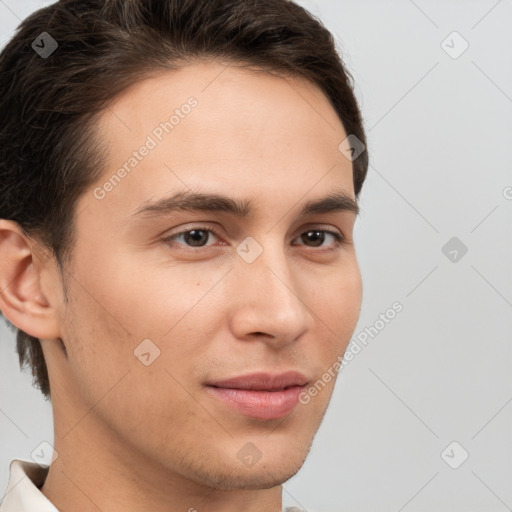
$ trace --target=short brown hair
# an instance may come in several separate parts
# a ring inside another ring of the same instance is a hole
[[[324,92],[340,118],[346,133],[354,135],[366,146],[366,140],[360,111],[352,88],[353,80],[337,52],[333,36],[316,17],[290,0],[61,0],[32,14],[23,21],[0,55],[0,218],[16,221],[28,236],[36,235],[51,252],[62,270],[71,253],[74,240],[74,206],[79,196],[102,175],[105,146],[95,137],[94,124],[97,115],[118,95],[128,87],[161,70],[178,69],[195,59],[212,58],[310,80]],[[31,366],[35,384],[49,400],[50,388],[47,369],[39,340],[8,323],[17,333],[17,348],[21,368]],[[368,165],[367,150],[352,162],[354,188],[357,199],[366,176]],[[59,46],[49,55],[38,54],[33,45],[42,38],[49,42],[51,36]]]

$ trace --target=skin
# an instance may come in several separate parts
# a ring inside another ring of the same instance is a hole
[[[347,134],[325,95],[308,81],[248,72],[213,61],[192,64],[178,71],[164,72],[137,84],[117,98],[99,117],[97,131],[110,147],[103,178],[80,197],[76,207],[76,240],[72,260],[61,278],[54,259],[42,256],[42,248],[10,221],[0,220],[1,293],[1,309],[13,324],[41,340],[50,376],[57,456],[41,491],[62,511],[209,511],[281,511],[282,484],[295,474],[303,464],[328,405],[335,382],[333,378],[307,405],[299,404],[287,417],[266,421],[249,418],[206,394],[204,382],[260,371],[276,373],[291,369],[301,371],[314,383],[345,352],[360,314],[362,286],[353,240],[354,212],[345,211],[299,216],[302,204],[340,190],[353,198],[352,164],[337,148]],[[161,198],[181,190],[226,194],[237,200],[250,200],[255,213],[249,218],[237,218],[225,212],[182,212],[130,220],[130,216],[147,200]],[[124,163],[154,129],[192,95],[199,103],[149,154],[100,201],[92,193]],[[165,243],[162,239],[184,229],[205,229],[214,226],[220,235],[206,234],[203,247],[192,246],[183,235]],[[146,337],[157,346],[161,354],[147,367],[133,353]],[[248,264],[235,250],[250,235],[264,250],[256,260]],[[303,234],[314,228],[341,232],[346,240],[340,247],[328,233],[320,248]],[[261,459],[249,468],[236,455],[250,441],[261,453]],[[68,302],[64,296],[62,280],[67,284]]]

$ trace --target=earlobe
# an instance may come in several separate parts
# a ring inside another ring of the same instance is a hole
[[[35,251],[35,242],[27,236],[16,222],[0,218],[0,309],[6,318],[14,325],[28,334],[40,339],[50,339],[59,337],[60,333],[56,311],[46,296],[41,286],[41,273],[44,269],[44,265],[51,262],[39,259]]]

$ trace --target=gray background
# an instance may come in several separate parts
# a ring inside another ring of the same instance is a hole
[[[512,4],[510,0],[449,1],[445,0],[341,1],[299,1],[322,19],[335,36],[347,64],[353,74],[368,133],[371,166],[361,197],[362,214],[356,224],[356,245],[364,282],[362,314],[353,338],[371,326],[398,300],[404,310],[369,340],[367,345],[341,372],[332,401],[304,468],[284,486],[283,504],[299,506],[310,511],[497,511],[512,510],[512,383],[510,378],[512,315],[512,199],[512,125]],[[14,457],[27,459],[41,441],[53,442],[51,408],[31,386],[31,376],[19,373],[12,332],[0,325],[0,497],[7,484],[9,461]],[[52,2],[0,0],[0,39],[3,46],[21,19],[37,8]],[[456,240],[443,253],[442,248],[455,236]],[[459,56],[466,40],[470,47]],[[460,465],[466,451],[470,457]],[[462,256],[462,243],[469,250]]]

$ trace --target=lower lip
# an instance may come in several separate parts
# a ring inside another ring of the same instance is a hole
[[[223,388],[208,386],[206,388],[209,393],[218,399],[231,406],[247,416],[257,419],[266,420],[277,419],[287,415],[297,406],[299,394],[304,390],[304,386],[297,385],[281,391],[264,391],[237,389]]]

